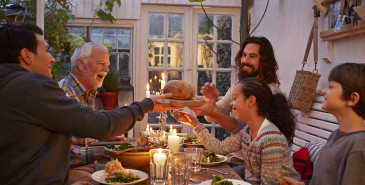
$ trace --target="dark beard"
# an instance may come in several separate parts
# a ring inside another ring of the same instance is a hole
[[[238,76],[239,81],[245,79],[243,78],[252,77],[257,77],[259,73],[259,70],[255,70],[251,72],[246,71],[242,70],[242,68],[244,64],[241,64],[239,69]],[[251,67],[253,70],[253,66],[248,65],[250,66],[248,67]]]

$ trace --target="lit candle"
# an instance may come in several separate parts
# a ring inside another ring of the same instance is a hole
[[[172,127],[172,125],[170,125],[170,131],[168,132],[172,133],[173,132]]]
[[[162,73],[161,87],[161,89],[163,89],[165,85],[165,80],[164,73]]]
[[[146,94],[146,98],[150,98],[149,84],[147,82],[147,89]]]
[[[163,176],[164,170],[163,166],[164,168],[165,163],[167,158],[165,154],[163,154],[161,149],[159,149],[159,153],[155,153],[153,156],[153,159],[156,166],[156,178],[162,178]]]
[[[176,129],[174,129],[173,132],[173,134],[169,136],[168,137],[168,146],[171,152],[178,152],[179,150],[179,136],[176,135]]]
[[[146,134],[149,135],[149,125],[147,124],[146,130]]]

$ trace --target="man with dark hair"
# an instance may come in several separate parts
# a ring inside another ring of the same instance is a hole
[[[142,120],[146,112],[153,111],[165,111],[170,108],[155,104],[157,98],[170,98],[171,94],[159,96],[134,103],[130,106],[103,112],[95,111],[88,107],[84,106],[75,100],[66,97],[65,93],[52,78],[51,69],[55,59],[49,52],[49,46],[42,36],[43,32],[38,26],[27,23],[21,24],[7,24],[0,28],[0,138],[0,172],[0,184],[35,184],[39,185],[46,184],[68,184],[68,180],[70,140],[70,135],[100,139],[107,139],[125,133],[133,127],[136,121]]]

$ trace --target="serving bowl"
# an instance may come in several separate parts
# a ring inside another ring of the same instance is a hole
[[[149,151],[129,151],[121,153],[118,154],[118,151],[114,151],[111,149],[105,148],[105,150],[109,152],[111,156],[118,159],[121,163],[123,167],[135,169],[139,169],[149,166]]]

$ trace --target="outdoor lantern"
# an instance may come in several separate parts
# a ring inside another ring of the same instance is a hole
[[[119,84],[117,88],[118,94],[118,107],[129,106],[130,104],[134,102],[134,88],[130,83],[130,77],[121,77],[120,76],[119,81],[120,79]]]

